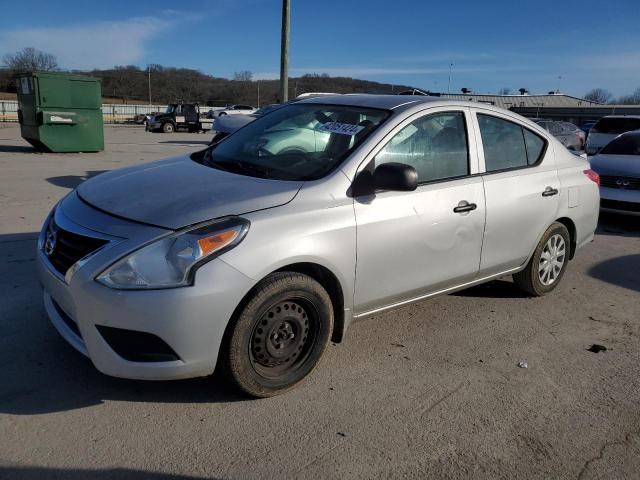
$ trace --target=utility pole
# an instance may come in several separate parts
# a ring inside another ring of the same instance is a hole
[[[290,0],[283,0],[282,13],[281,49],[280,76],[280,101],[283,103],[288,101],[288,56],[289,44],[290,22]]]
[[[148,68],[148,89],[149,101],[149,105],[151,105],[151,84],[150,71],[151,69],[149,65]]]
[[[453,62],[451,62],[450,65],[448,83],[448,92],[450,95],[451,91],[451,80],[452,72]]]

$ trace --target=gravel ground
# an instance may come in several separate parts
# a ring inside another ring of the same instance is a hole
[[[176,382],[147,382],[120,380],[102,375],[58,335],[45,316],[35,272],[35,238],[46,213],[57,200],[83,180],[102,171],[200,149],[209,139],[209,134],[151,134],[138,127],[105,127],[106,151],[92,154],[38,154],[20,139],[17,125],[0,124],[0,479],[83,478],[189,479],[220,478],[506,478],[640,478],[640,218],[603,215],[595,241],[580,251],[557,290],[545,298],[528,299],[515,289],[509,278],[367,318],[354,324],[343,343],[329,347],[324,361],[307,382],[289,394],[266,400],[249,400],[236,394],[215,377]],[[607,346],[607,352],[593,353],[586,349],[594,343]],[[528,368],[518,368],[519,361],[527,361]]]

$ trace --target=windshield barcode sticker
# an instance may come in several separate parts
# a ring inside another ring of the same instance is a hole
[[[364,129],[364,126],[334,122],[327,122],[319,125],[318,130],[330,133],[334,133],[351,136],[355,135]]]

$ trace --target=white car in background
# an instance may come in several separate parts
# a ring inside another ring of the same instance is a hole
[[[257,108],[247,105],[232,105],[226,108],[213,112],[214,118],[227,115],[246,114],[244,115],[256,113]]]
[[[601,118],[590,130],[587,138],[586,147],[586,153],[589,155],[595,155],[610,142],[619,135],[626,132],[640,129],[640,116],[622,115],[611,115]]]

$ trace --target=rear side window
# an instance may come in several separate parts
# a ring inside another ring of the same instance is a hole
[[[604,117],[595,124],[590,132],[597,133],[620,134],[629,131],[640,129],[640,119],[636,118],[610,118]]]
[[[538,162],[543,153],[545,146],[545,141],[539,136],[515,123],[499,118],[482,114],[477,114],[483,145],[485,160],[485,168],[487,172],[498,171],[529,166]]]
[[[540,137],[527,129],[523,128],[526,150],[527,151],[528,165],[533,165],[537,163],[540,159],[544,151],[545,145],[545,141]]]
[[[640,135],[636,134],[627,134],[619,137],[613,140],[600,151],[600,154],[615,155],[640,155]]]
[[[418,182],[422,183],[464,176],[469,174],[469,168],[467,138],[464,113],[460,112],[444,112],[424,116],[412,122],[395,135],[377,155],[375,159],[375,166],[385,163],[396,162],[406,164],[414,167],[418,174]]]

